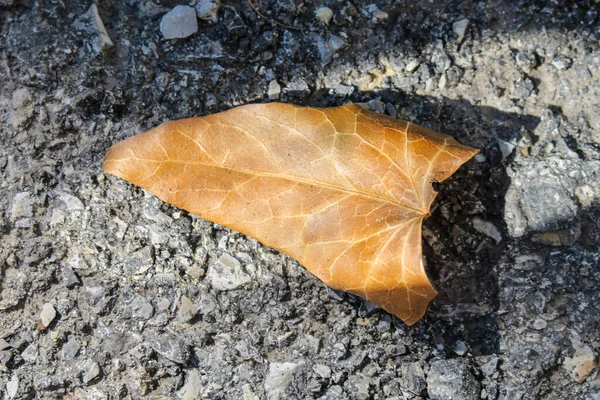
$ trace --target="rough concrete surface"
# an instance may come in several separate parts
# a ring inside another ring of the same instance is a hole
[[[600,399],[600,375],[597,365],[600,347],[600,4],[595,0],[432,1],[150,0],[146,1],[0,0],[0,391],[4,399],[310,399]],[[271,100],[318,106],[362,102],[377,111],[449,134],[482,152],[443,184],[423,233],[427,271],[439,293],[421,322],[411,328],[359,298],[329,290],[296,262],[254,240],[165,204],[150,194],[101,171],[102,157],[111,144],[170,119],[205,115],[247,103]],[[185,38],[166,40],[161,32],[161,20],[178,5],[194,7],[198,20],[186,19]]]

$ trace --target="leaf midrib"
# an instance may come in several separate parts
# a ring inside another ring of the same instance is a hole
[[[237,167],[229,167],[216,164],[204,163],[195,161],[173,160],[157,160],[135,157],[137,156],[117,159],[106,159],[105,162],[112,161],[123,162],[131,159],[162,164],[169,163],[174,163],[192,165],[198,165],[207,167],[216,168],[258,177],[276,178],[313,186],[319,186],[327,189],[349,194],[391,204],[397,207],[408,209],[424,216],[428,214],[428,212],[407,205],[388,198],[375,195],[363,191],[353,190],[323,182],[311,180],[295,176],[285,175],[281,175],[276,173],[260,172]],[[151,176],[143,179],[148,180]],[[152,176],[159,172],[157,170]]]

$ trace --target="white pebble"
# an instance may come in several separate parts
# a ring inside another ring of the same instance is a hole
[[[195,9],[189,6],[178,5],[162,17],[160,24],[160,29],[165,39],[185,38],[197,32],[198,27]]]
[[[457,42],[460,44],[463,40],[469,23],[469,19],[465,19],[458,21],[453,24],[453,31],[457,36]]]
[[[44,329],[48,327],[54,319],[56,316],[56,311],[52,305],[51,303],[45,303],[42,308],[42,311],[40,315],[40,321]]]
[[[326,25],[328,25],[330,22],[333,16],[333,12],[330,8],[326,7],[319,7],[315,12],[315,17],[322,23]]]
[[[267,92],[269,100],[275,100],[279,99],[281,91],[281,87],[277,81],[276,80],[272,80],[269,84],[268,88],[268,92]]]

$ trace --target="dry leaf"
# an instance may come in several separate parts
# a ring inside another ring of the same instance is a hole
[[[422,259],[421,226],[436,195],[430,182],[444,180],[478,151],[456,143],[453,138],[430,131],[422,127],[368,111],[356,105],[322,109],[275,103],[243,106],[209,116],[168,122],[116,144],[105,155],[104,170],[152,192],[163,200],[209,220],[246,234],[294,258],[332,288],[358,294],[412,325],[422,317],[431,299],[437,294],[426,276]]]

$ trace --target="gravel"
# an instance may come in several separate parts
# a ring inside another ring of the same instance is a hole
[[[367,399],[443,398],[466,399],[600,399],[600,292],[600,69],[600,22],[597,2],[541,2],[530,0],[491,2],[364,2],[263,0],[250,2],[199,1],[123,2],[0,0],[0,227],[0,390],[6,399],[120,398]],[[320,107],[362,102],[377,111],[452,135],[482,152],[438,188],[439,192],[422,234],[426,269],[439,294],[422,321],[410,327],[358,297],[330,290],[293,260],[245,236],[163,203],[151,194],[102,172],[102,158],[112,143],[172,119],[205,115],[243,104],[273,100]]]

